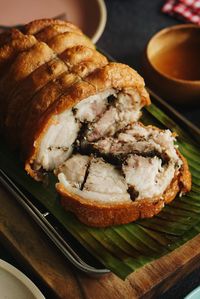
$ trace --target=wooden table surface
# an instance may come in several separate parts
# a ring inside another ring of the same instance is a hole
[[[57,298],[68,299],[72,298],[77,299],[85,298],[92,299],[100,299],[104,298],[113,299],[152,298],[157,298],[167,290],[190,273],[200,266],[200,235],[199,235],[178,249],[167,255],[147,265],[128,276],[125,282],[112,273],[99,277],[90,277],[85,274],[78,271],[71,265],[68,262],[35,223],[10,194],[2,187],[0,187],[0,230],[1,242],[24,267],[25,271],[31,272],[33,276],[37,277],[37,281],[43,282],[50,291],[50,295],[46,298]]]

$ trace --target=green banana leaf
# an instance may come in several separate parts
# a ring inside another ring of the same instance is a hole
[[[7,146],[4,142],[0,146],[0,167],[13,179],[27,190],[52,213],[67,230],[93,255],[106,267],[123,279],[129,274],[147,263],[160,257],[180,246],[192,238],[200,232],[200,146],[194,142],[188,134],[184,131],[170,118],[153,104],[144,109],[141,121],[147,124],[153,124],[161,128],[168,128],[178,133],[179,136],[177,142],[180,151],[187,159],[191,170],[193,183],[191,192],[184,196],[176,198],[171,204],[167,206],[156,216],[150,219],[141,220],[130,224],[106,228],[92,228],[80,223],[72,213],[64,211],[59,202],[59,198],[54,187],[56,181],[56,177],[50,176],[50,182],[48,186],[41,183],[36,182],[27,175],[23,169],[23,165],[20,160],[17,154],[9,151]]]

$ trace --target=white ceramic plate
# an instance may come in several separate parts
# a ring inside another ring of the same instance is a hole
[[[200,297],[200,286],[196,288],[190,293],[184,298],[186,299],[199,299]]]
[[[107,15],[106,10],[105,4],[103,0],[19,0],[15,1],[11,0],[0,0],[0,25],[11,26],[18,24],[22,24],[26,23],[35,19],[46,18],[51,18],[62,14],[66,14],[66,19],[70,21],[78,26],[82,29],[84,33],[90,37],[94,43],[98,40],[103,32],[106,22]]]
[[[3,299],[45,299],[45,298],[39,290],[28,277],[27,277],[21,272],[17,269],[8,263],[2,260],[0,260],[0,298]]]

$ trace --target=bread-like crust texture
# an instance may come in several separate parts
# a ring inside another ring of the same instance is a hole
[[[95,49],[95,47],[91,41],[86,36],[79,34],[75,32],[65,32],[55,36],[49,40],[47,42],[50,48],[58,54],[60,54],[66,50],[67,49],[75,46],[82,45],[90,48]]]
[[[39,20],[35,20],[29,23],[24,26],[23,31],[26,34],[30,34],[34,35],[36,34],[45,28],[51,25],[62,25],[66,24],[66,21],[55,19],[37,19]],[[71,24],[72,27],[76,27],[75,25]]]
[[[19,53],[28,49],[32,47],[37,41],[35,37],[31,35],[23,35],[22,33],[17,37],[15,37],[7,43],[0,48],[0,74],[3,70],[4,72],[6,67],[8,70],[8,62],[10,65],[13,61],[15,57],[16,58]]]
[[[22,37],[23,36],[24,36],[22,32],[17,29],[10,29],[10,30],[2,32],[1,34],[0,32],[0,47],[4,46],[5,45],[14,39],[17,39]]]
[[[0,90],[1,96],[4,100],[3,105],[4,103],[3,112],[3,122],[5,122],[6,116],[9,112],[10,98],[12,98],[12,94],[19,83],[21,81],[25,79],[37,68],[41,65],[47,62],[55,57],[55,53],[43,42],[38,42],[30,49],[19,54],[9,70],[0,82]]]
[[[11,87],[15,86],[15,85],[28,76],[37,68],[41,65],[47,62],[55,57],[55,54],[45,43],[41,42],[37,42],[34,46],[27,50],[19,54],[14,62],[11,67],[9,71],[1,81],[1,85],[0,87],[5,90],[7,94],[10,92]]]
[[[1,47],[7,43],[11,40],[11,31],[10,30],[8,31],[4,31],[0,33],[0,47]]]
[[[75,73],[82,78],[84,78],[98,68],[101,68],[105,66],[108,62],[107,58],[103,55],[95,50],[82,45],[79,45],[68,49],[61,54],[60,57],[67,64],[69,68],[70,72]]]
[[[187,162],[179,152],[179,154],[183,162],[183,164],[180,173],[176,175],[164,193],[161,197],[147,198],[133,201],[129,203],[102,203],[85,199],[75,194],[70,193],[61,183],[56,183],[56,188],[58,192],[61,196],[61,203],[63,207],[67,210],[72,211],[76,215],[79,220],[87,225],[97,227],[106,227],[108,226],[125,224],[143,218],[150,218],[159,213],[165,205],[173,200],[179,192],[186,192],[190,191],[191,187],[191,176],[189,171]]]
[[[41,41],[46,42],[55,36],[61,33],[68,32],[75,32],[78,34],[83,34],[80,29],[74,26],[71,26],[71,23],[67,23],[67,22],[64,24],[59,24],[51,25],[38,32],[35,36],[36,36],[37,40]]]
[[[63,73],[68,71],[68,68],[64,62],[56,57],[48,62],[42,65],[34,71],[24,80],[17,87],[10,100],[10,105],[8,106],[9,112],[6,118],[6,134],[9,135],[8,137],[14,145],[16,143],[21,133],[21,128],[23,127],[24,123],[27,118],[27,111],[30,107],[30,104],[35,94],[49,82],[55,79]]]

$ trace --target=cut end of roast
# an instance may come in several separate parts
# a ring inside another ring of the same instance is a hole
[[[57,172],[59,180],[66,188],[70,188],[71,191],[84,198],[96,202],[103,202],[108,204],[118,202],[129,202],[140,201],[146,199],[153,201],[161,198],[175,176],[178,176],[182,165],[182,161],[178,154],[174,144],[174,138],[169,130],[163,131],[150,126],[146,127],[139,123],[135,123],[115,133],[114,137],[105,137],[91,143],[85,135],[82,136],[84,142],[77,140],[79,146],[75,147],[74,154],[58,168]]]
[[[137,121],[140,115],[141,104],[138,94],[130,95],[114,89],[110,89],[91,96],[83,100],[72,108],[65,111],[60,114],[53,115],[51,119],[51,123],[44,135],[40,144],[34,164],[34,168],[37,172],[41,169],[47,171],[52,171],[65,161],[71,154],[75,145],[77,146],[83,140],[94,141],[106,136],[111,136],[130,123]]]
[[[111,88],[84,99],[71,108],[59,114],[54,115],[41,143],[34,164],[35,171],[54,171],[58,178],[57,190],[62,195],[62,203],[65,208],[74,212],[83,223],[96,226],[106,226],[125,223],[144,217],[151,217],[159,212],[167,202],[171,201],[181,189],[185,190],[179,182],[183,166],[183,162],[174,144],[175,138],[169,130],[161,130],[152,126],[145,126],[137,121],[140,116],[141,102],[137,92],[129,94],[121,90]],[[96,215],[96,210],[100,212],[101,216]]]

